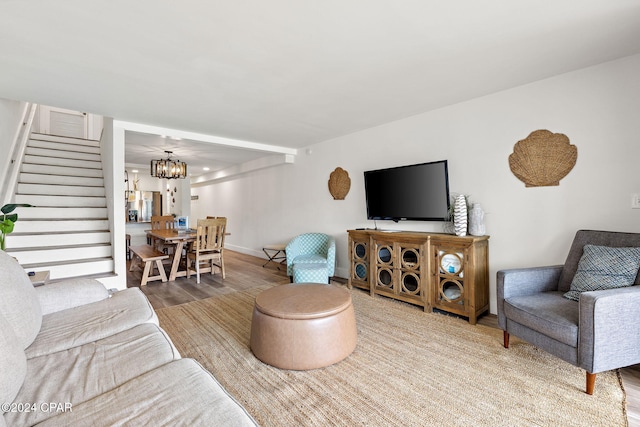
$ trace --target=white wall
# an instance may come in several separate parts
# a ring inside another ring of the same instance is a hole
[[[140,191],[158,191],[163,192],[163,196],[165,196],[166,188],[166,180],[150,176],[149,166],[143,167],[137,167],[125,166],[125,170],[127,171],[129,181],[127,189],[130,191],[135,191],[134,183],[137,179],[138,183],[137,189]],[[126,143],[126,135],[125,137],[125,145]],[[134,170],[138,170],[137,174]],[[167,197],[163,197],[163,199]]]
[[[104,118],[103,122],[104,126],[100,146],[102,161],[104,165],[112,165],[112,167],[103,167],[105,188],[111,233],[115,276],[99,278],[99,279],[107,288],[126,289],[125,229],[124,200],[124,132],[113,128],[113,118]]]
[[[640,119],[640,54],[581,70],[365,130],[308,147],[310,153],[303,149],[294,164],[257,171],[220,183],[191,189],[200,199],[192,203],[192,216],[221,215],[229,217],[228,247],[262,257],[261,247],[270,243],[285,242],[298,233],[310,231],[326,232],[335,236],[338,242],[337,259],[339,276],[348,277],[347,228],[373,227],[373,223],[366,220],[363,181],[364,170],[448,159],[451,192],[467,194],[484,206],[487,232],[490,236],[491,312],[496,312],[495,275],[499,269],[563,263],[575,231],[583,228],[640,232],[640,210],[630,209],[630,193],[640,192]],[[511,173],[507,162],[515,143],[539,128],[566,134],[579,150],[576,167],[556,187],[528,188]],[[337,165],[347,170],[352,180],[351,191],[344,201],[333,201],[326,182]],[[442,231],[442,222],[379,222],[379,228],[434,231]]]
[[[9,148],[20,124],[24,110],[24,102],[15,101],[3,99],[0,99],[0,116],[2,119],[0,122],[0,149],[2,149],[5,153]]]

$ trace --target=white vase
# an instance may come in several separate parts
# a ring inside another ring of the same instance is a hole
[[[455,234],[458,236],[466,236],[467,232],[467,208],[466,199],[464,195],[460,195],[456,197],[454,205],[454,224]]]
[[[476,203],[475,202],[469,212],[469,234],[475,236],[483,236],[486,234],[486,230],[484,222],[484,212],[480,204]]]

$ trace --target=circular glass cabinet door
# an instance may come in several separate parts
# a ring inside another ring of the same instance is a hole
[[[440,267],[441,273],[456,275],[461,275],[462,269],[462,254],[454,253],[446,253],[442,252],[440,258]]]
[[[387,246],[380,246],[377,251],[377,254],[378,262],[382,264],[390,264],[392,260],[392,251],[391,247]]]
[[[379,270],[378,268],[377,279],[377,285],[383,288],[391,288],[393,284],[392,283],[392,273],[390,269],[386,268],[380,268]]]
[[[355,258],[359,259],[360,260],[365,260],[367,251],[367,247],[366,243],[358,242],[357,241],[354,245],[353,251]]]
[[[406,272],[402,274],[401,284],[402,288],[402,292],[407,294],[414,295],[418,295],[420,291],[420,279],[415,273],[411,272]]]
[[[360,280],[364,281],[367,280],[367,265],[361,262],[357,262],[355,265],[354,272],[354,279]]]
[[[447,279],[441,281],[439,290],[441,302],[447,302],[460,304],[464,304],[464,288],[461,282],[454,280],[445,280]]]
[[[353,267],[353,279],[363,281],[367,281],[368,272],[367,251],[367,243],[363,242],[353,242]]]
[[[401,253],[401,257],[402,267],[405,268],[414,270],[419,268],[420,260],[419,254],[419,250],[414,248],[404,248]]]

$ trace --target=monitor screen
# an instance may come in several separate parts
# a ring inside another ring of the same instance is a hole
[[[441,161],[368,171],[364,172],[367,215],[368,219],[398,221],[403,220],[447,221],[449,217],[449,203],[448,165],[446,160]]]

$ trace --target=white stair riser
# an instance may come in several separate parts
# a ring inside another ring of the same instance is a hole
[[[19,179],[19,183],[36,184],[72,185],[91,187],[104,187],[104,179],[102,178],[81,177],[63,176],[50,175],[26,173],[21,173]]]
[[[17,258],[20,264],[31,264],[57,262],[95,258],[112,257],[112,252],[111,245],[106,245],[102,246],[94,246],[74,248],[56,248],[39,250],[25,251],[7,251],[13,256]]]
[[[100,154],[100,150],[99,146],[88,145],[74,144],[69,144],[42,140],[30,139],[28,142],[28,147],[48,149],[71,151],[75,152],[93,154]]]
[[[79,160],[60,157],[48,157],[42,156],[24,155],[24,165],[29,164],[52,166],[60,166],[72,168],[97,169],[102,170],[101,162],[86,160]]]
[[[54,280],[64,278],[113,273],[114,267],[114,263],[112,259],[101,259],[103,260],[90,261],[70,264],[66,264],[35,267],[36,268],[25,268],[29,271],[50,271],[50,280]]]
[[[28,195],[16,194],[15,199],[16,203],[21,203],[44,207],[106,207],[106,197],[91,197],[69,196],[54,196],[32,195]]]
[[[19,216],[19,220],[14,224],[14,233],[50,233],[72,231],[100,231],[109,230],[109,224],[108,220],[58,220],[54,221],[46,220],[42,221],[34,220],[26,220],[22,217]]]
[[[31,133],[30,140],[50,141],[52,142],[85,146],[95,147],[99,147],[100,142],[95,140],[87,140],[83,139],[60,136],[51,135],[35,133]]]
[[[108,215],[106,207],[96,208],[79,207],[69,208],[62,207],[60,208],[53,207],[49,208],[43,207],[33,207],[29,208],[18,208],[13,212],[17,213],[21,220],[28,219],[74,219],[106,219]],[[15,226],[19,226],[17,222]]]
[[[59,149],[51,149],[28,146],[25,151],[25,155],[36,156],[48,157],[57,158],[61,158],[99,162],[101,161],[100,153],[88,153],[73,151],[65,150],[61,148]]]
[[[21,235],[14,233],[7,236],[6,243],[6,247],[12,249],[44,247],[82,245],[110,243],[110,232],[105,231],[100,232],[59,234],[61,233],[41,234],[35,234]]]
[[[33,271],[50,271],[51,280],[80,276],[113,274],[114,265],[105,193],[99,142],[72,138],[32,134],[25,153],[14,203],[26,203],[36,206],[31,208],[17,208],[14,212],[19,215],[19,220],[15,225],[14,231],[7,239],[8,252],[17,258],[22,265]]]
[[[81,177],[88,177],[103,178],[102,169],[94,169],[78,168],[59,166],[49,166],[23,163],[21,167],[21,172],[28,173],[32,173],[56,175],[61,175]]]
[[[17,194],[57,195],[68,196],[82,196],[105,197],[105,192],[104,187],[94,187],[72,186],[57,185],[35,184],[28,184],[18,183]]]

